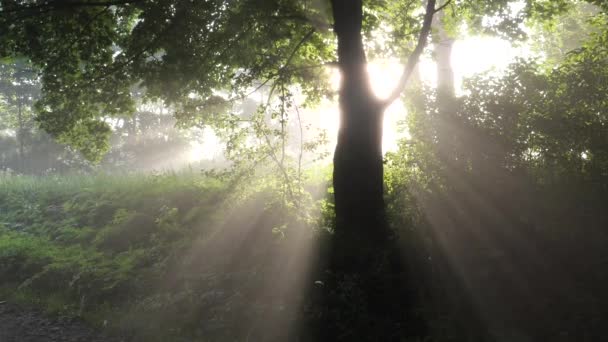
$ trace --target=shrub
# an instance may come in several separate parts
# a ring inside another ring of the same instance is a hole
[[[155,220],[151,217],[144,214],[129,211],[124,209],[119,209],[115,214],[111,223],[99,231],[93,243],[100,248],[116,252],[125,251],[133,247],[145,245],[149,240],[153,232],[157,230],[157,226]]]

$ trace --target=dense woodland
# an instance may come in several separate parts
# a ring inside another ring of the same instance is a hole
[[[91,326],[130,341],[600,341],[608,338],[608,109],[608,3],[604,1],[480,0],[237,0],[233,1],[119,0],[0,0],[0,301],[81,318]],[[459,80],[451,56],[458,41],[480,36],[497,38],[528,51],[500,71],[490,70]],[[391,92],[375,96],[366,65],[389,60],[403,70]],[[396,101],[404,104],[397,148],[382,152],[383,113]],[[340,118],[339,131],[320,130],[310,116],[320,105],[334,102]],[[425,81],[420,62],[431,62],[436,69],[433,82]],[[332,86],[332,73],[340,75],[337,84]]]

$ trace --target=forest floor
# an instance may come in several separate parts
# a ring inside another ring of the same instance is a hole
[[[0,301],[0,342],[120,342],[120,339],[112,338],[108,337],[75,318],[60,316],[53,317],[36,310]]]

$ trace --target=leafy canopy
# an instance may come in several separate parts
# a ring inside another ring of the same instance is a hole
[[[110,129],[104,118],[129,114],[134,111],[133,93],[143,90],[148,98],[160,98],[175,109],[176,116],[182,123],[213,124],[213,114],[231,107],[223,104],[243,100],[259,85],[298,85],[311,102],[327,93],[323,66],[335,63],[335,45],[329,1],[317,0],[293,1],[288,0],[182,1],[169,0],[41,1],[1,0],[0,8],[0,57],[25,57],[40,74],[43,96],[36,106],[40,126],[52,135],[82,151],[88,159],[98,159],[108,148]],[[364,35],[369,52],[375,55],[403,58],[410,49],[422,22],[424,2],[416,0],[402,1],[364,0]],[[513,4],[519,2],[508,0],[462,0],[444,4],[455,22],[466,20],[473,26],[492,32],[501,32],[510,37],[520,35],[522,19],[538,16],[550,16],[565,9],[568,1],[526,1],[524,9],[513,15]]]

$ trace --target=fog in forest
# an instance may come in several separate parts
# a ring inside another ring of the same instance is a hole
[[[603,0],[380,0],[244,0],[226,1],[124,0],[78,1],[0,0],[0,342],[36,341],[129,342],[235,341],[564,342],[603,341],[608,335],[608,271],[608,2]]]

